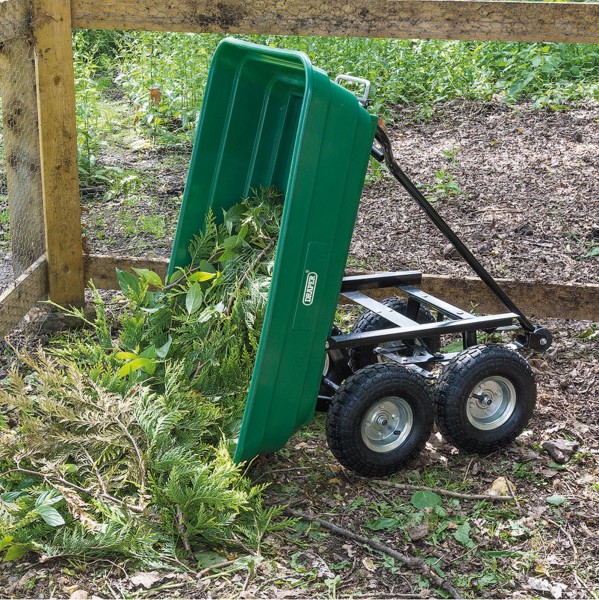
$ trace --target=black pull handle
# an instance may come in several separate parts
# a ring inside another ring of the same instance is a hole
[[[384,163],[384,154],[382,150],[376,146],[373,146],[371,150],[371,155],[374,159],[380,163]]]

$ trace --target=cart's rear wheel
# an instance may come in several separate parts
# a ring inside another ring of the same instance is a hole
[[[383,476],[391,474],[403,468],[419,454],[429,438],[433,428],[433,407],[426,380],[419,374],[407,368],[393,364],[376,364],[365,367],[348,378],[333,397],[327,418],[327,437],[329,448],[342,465],[364,476]]]
[[[352,329],[352,333],[359,333],[391,328],[396,326],[382,316],[366,310],[357,320]],[[363,346],[350,349],[350,366],[354,372],[363,367],[383,360],[381,355],[374,353],[375,346]],[[397,297],[392,297],[384,300],[380,303],[406,316],[408,309],[408,301]],[[425,338],[406,341],[413,344],[426,346],[431,353],[439,352],[440,348],[440,336],[431,336]],[[419,324],[433,323],[437,321],[432,313],[424,306],[420,306],[416,319]],[[398,354],[410,355],[411,351],[408,346],[402,344],[398,346]],[[384,342],[380,347],[385,347]]]
[[[443,436],[456,447],[467,452],[488,453],[501,448],[512,442],[526,427],[536,405],[536,385],[534,373],[524,358],[514,351],[500,345],[477,345],[463,351],[448,362],[439,378],[434,396],[435,414],[438,427]]]

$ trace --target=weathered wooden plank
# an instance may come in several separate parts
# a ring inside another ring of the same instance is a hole
[[[379,37],[419,39],[463,39],[509,41],[538,41],[599,43],[599,4],[507,2],[483,2],[452,0],[360,0],[349,3],[335,0],[168,0],[72,0],[73,27],[92,29],[121,29],[193,32],[210,32]]]
[[[157,273],[164,280],[168,267],[168,259],[148,259],[128,257],[117,257],[109,255],[84,255],[84,262],[85,282],[92,280],[97,289],[113,290],[120,289],[116,275],[116,269],[132,271],[132,268],[140,268],[149,269]]]
[[[74,81],[70,7],[69,0],[33,0],[34,16],[31,23],[36,43],[36,65],[40,135],[42,183],[43,188],[49,288],[50,299],[63,306],[84,304],[84,287],[78,176]]]
[[[557,284],[533,282],[521,282],[499,279],[498,281],[516,304],[526,315],[533,317],[599,321],[599,284]],[[496,299],[479,278],[457,278],[448,276],[423,275],[421,288],[431,294],[468,311],[485,314],[504,312],[505,308]],[[386,289],[367,292],[371,297],[382,298],[389,296],[393,290]]]
[[[46,256],[42,255],[6,290],[0,296],[0,337],[3,337],[12,331],[12,330],[38,301],[46,299],[47,295],[47,267]]]
[[[13,269],[15,277],[21,275],[45,250],[44,223],[40,161],[39,133],[38,129],[34,51],[31,40],[26,37],[17,37],[0,45],[0,92],[2,99],[2,113],[7,182]]]
[[[23,36],[28,29],[31,4],[31,0],[0,0],[0,44],[13,39]]]
[[[516,304],[525,314],[533,317],[549,317],[565,319],[599,321],[599,284],[561,284],[526,282],[499,279],[498,281]],[[489,313],[505,310],[479,278],[465,278],[456,280],[454,277],[423,275],[422,289],[466,309],[473,307],[474,312]]]
[[[533,317],[549,317],[566,319],[599,321],[599,284],[569,284],[525,283],[508,280],[498,280],[522,311]],[[497,302],[479,278],[467,278],[457,279],[453,277],[434,275],[423,275],[422,288],[429,293],[465,309],[483,313],[505,312],[504,308]],[[167,271],[168,259],[146,259],[100,255],[85,255],[85,271],[86,281],[92,279],[98,289],[119,289],[115,269],[130,270],[134,267],[151,269],[164,278]],[[393,294],[393,289],[363,291],[372,298],[383,298]],[[348,302],[341,297],[339,302]]]

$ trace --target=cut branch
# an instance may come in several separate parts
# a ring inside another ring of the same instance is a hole
[[[427,491],[435,493],[439,495],[461,499],[489,501],[514,501],[516,497],[510,496],[495,496],[480,494],[470,494],[451,491],[445,489],[411,485],[410,484],[396,483],[384,480],[375,480],[369,479],[370,482],[385,486],[407,491]]]
[[[426,563],[423,559],[404,554],[380,542],[355,533],[325,520],[289,508],[284,512],[291,516],[303,519],[307,521],[316,523],[335,534],[368,546],[378,551],[388,555],[404,564],[408,567],[424,575],[432,581],[434,585],[446,591],[453,598],[461,598],[460,594],[451,582],[438,576]]]
[[[125,508],[131,512],[140,514],[144,512],[144,508],[128,504],[109,494],[105,493],[96,494],[90,490],[82,487],[58,476],[18,467],[0,473],[0,478],[13,473],[19,473],[29,475],[43,479],[49,483],[55,482],[75,490],[82,494],[86,495],[93,498],[101,498]]]

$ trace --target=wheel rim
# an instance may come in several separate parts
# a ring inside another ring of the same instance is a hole
[[[467,402],[466,412],[469,422],[479,430],[492,430],[501,426],[509,420],[515,409],[517,396],[515,388],[512,382],[506,378],[498,376],[493,376],[480,381],[469,394]]]
[[[413,412],[407,401],[400,397],[390,396],[381,399],[372,405],[364,417],[361,424],[361,434],[364,444],[371,450],[382,453],[388,452],[398,447],[406,440],[413,426]]]

